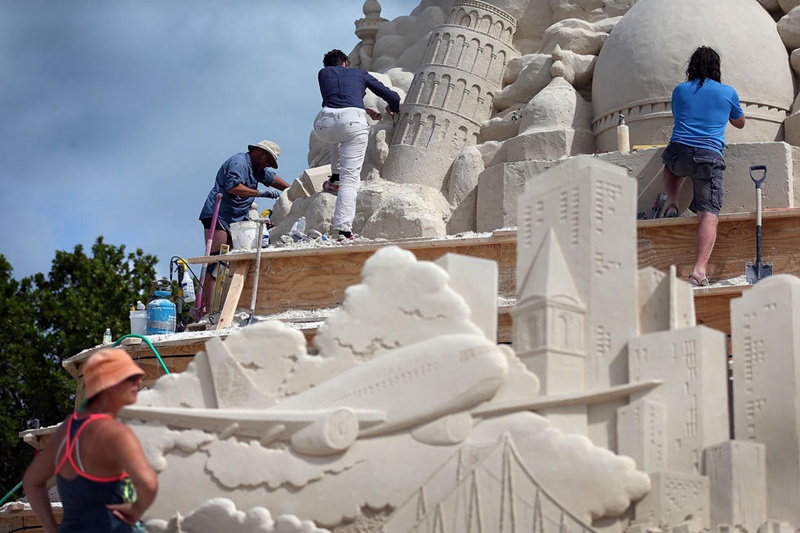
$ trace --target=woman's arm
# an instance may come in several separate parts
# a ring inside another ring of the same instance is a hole
[[[137,500],[131,503],[115,504],[107,506],[117,518],[131,525],[135,524],[154,501],[158,488],[158,479],[156,473],[148,462],[138,439],[129,427],[121,423],[117,423],[110,437],[112,441],[111,446],[116,450],[119,466],[128,473],[136,489],[137,495]]]

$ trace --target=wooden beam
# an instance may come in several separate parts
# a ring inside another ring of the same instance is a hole
[[[362,266],[380,247],[393,244],[410,251],[420,260],[435,260],[448,252],[495,260],[499,264],[498,291],[500,296],[514,298],[516,290],[516,231],[512,229],[474,237],[371,242],[335,246],[270,248],[263,251],[255,313],[260,316],[278,313],[290,308],[310,310],[341,305],[346,287],[360,283]],[[638,268],[650,266],[668,273],[670,265],[676,265],[679,278],[687,279],[694,264],[696,217],[676,218],[638,221]],[[755,213],[740,213],[720,216],[716,245],[708,267],[709,278],[726,279],[742,276],[747,262],[755,259]],[[775,272],[785,272],[800,275],[800,248],[796,244],[800,238],[800,209],[767,210],[763,216],[763,261],[773,263]],[[249,307],[249,296],[252,290],[252,276],[248,276],[236,300],[234,291],[226,301],[221,324],[228,325],[232,316],[232,309]],[[212,256],[189,259],[191,263],[225,260],[234,264],[254,262],[256,252],[236,252],[221,256]]]
[[[651,266],[667,273],[671,265],[676,265],[680,279],[687,279],[693,268],[695,253],[695,237],[697,222],[695,217],[677,217],[679,218],[638,221],[638,252],[639,268]],[[708,265],[708,276],[713,280],[730,279],[744,275],[746,263],[755,261],[756,249],[754,212],[720,216],[715,246]],[[767,210],[762,217],[762,261],[773,264],[774,273],[800,274],[800,209]]]
[[[722,287],[714,287],[699,289],[694,289],[694,293],[695,313],[698,325],[702,325],[716,329],[730,335],[731,331],[730,310],[730,306],[731,300],[742,296],[743,292],[749,289],[751,285],[738,285],[740,286]]]
[[[247,277],[247,273],[250,267],[250,261],[240,261],[233,264],[233,272],[227,293],[216,329],[220,330],[229,327],[232,323],[236,309],[242,295],[242,291]]]
[[[384,241],[312,248],[284,248],[266,249],[262,251],[261,265],[255,313],[261,316],[279,313],[288,309],[309,310],[336,307],[343,302],[345,288],[361,283],[361,271],[366,261],[380,248],[393,244],[412,252],[418,260],[434,261],[447,253],[454,253],[493,260],[498,263],[498,291],[501,296],[514,297],[516,290],[516,231],[505,230],[491,235],[453,239],[416,239],[392,242]],[[230,291],[224,308],[249,308],[253,282],[252,275],[247,277],[237,299],[231,300],[235,294]],[[220,256],[209,256],[189,259],[190,263],[225,260],[235,264],[255,262],[255,252],[238,252]],[[223,311],[220,322],[226,317]]]
[[[0,531],[7,532],[44,533],[45,529],[30,507],[26,507],[24,503],[20,502],[12,502],[5,505],[0,513]],[[56,503],[51,506],[57,523],[60,524],[63,519],[63,508],[60,503]]]

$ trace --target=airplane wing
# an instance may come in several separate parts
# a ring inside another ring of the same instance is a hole
[[[660,378],[651,380],[614,386],[599,390],[586,391],[575,393],[546,396],[529,399],[507,400],[499,402],[489,401],[477,406],[470,411],[473,416],[488,416],[501,415],[524,410],[531,411],[576,405],[591,405],[621,399],[626,399],[635,394],[649,391],[664,383]]]
[[[127,406],[118,413],[121,418],[155,422],[186,429],[196,429],[216,433],[221,440],[233,436],[256,438],[264,445],[276,440],[289,440],[294,449],[307,455],[327,455],[340,452],[348,448],[357,439],[359,431],[385,421],[386,416],[383,411],[372,409],[335,408],[312,410],[283,410],[277,407],[259,410],[249,409],[173,408]]]

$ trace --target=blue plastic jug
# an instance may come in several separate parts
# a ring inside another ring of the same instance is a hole
[[[176,324],[176,307],[174,303],[168,299],[171,294],[170,291],[155,291],[154,294],[156,298],[149,303],[147,311],[147,320],[146,335],[170,334],[175,332]]]

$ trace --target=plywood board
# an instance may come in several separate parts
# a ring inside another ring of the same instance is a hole
[[[638,252],[639,268],[650,266],[667,273],[670,265],[676,265],[679,278],[686,279],[692,271],[695,254],[695,234],[698,224],[694,217],[680,217],[680,218],[640,221],[638,227]],[[720,215],[716,242],[708,266],[708,277],[713,280],[735,278],[744,275],[746,263],[754,261],[756,255],[755,214]],[[763,214],[762,227],[762,260],[766,263],[773,263],[773,272],[800,275],[800,210],[796,209],[767,211]]]

